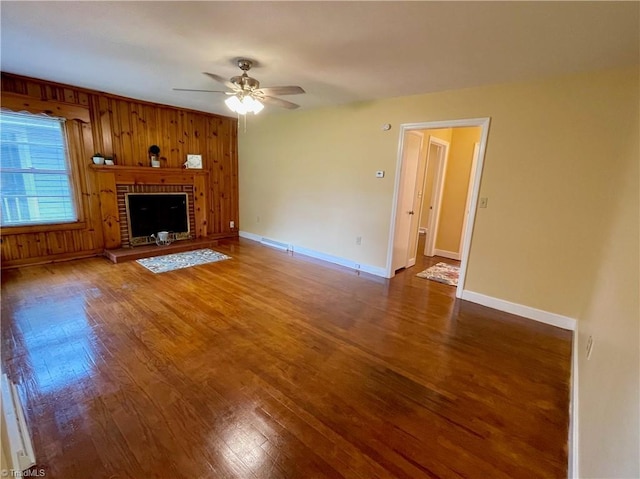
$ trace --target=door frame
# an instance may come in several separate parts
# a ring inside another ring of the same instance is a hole
[[[451,143],[430,135],[427,148],[427,162],[425,169],[425,174],[422,179],[423,183],[423,190],[424,192],[427,179],[427,174],[430,158],[430,148],[432,144],[436,145],[440,147],[438,153],[438,167],[435,174],[434,185],[432,192],[432,197],[429,201],[434,207],[429,216],[429,222],[425,242],[425,247],[424,254],[430,257],[434,255],[442,202],[450,144]],[[424,206],[424,197],[422,204]],[[422,215],[422,211],[420,211],[420,216]]]
[[[419,130],[464,127],[481,127],[481,133],[480,146],[475,174],[470,180],[473,184],[472,191],[470,211],[465,231],[465,235],[462,247],[462,253],[459,280],[455,297],[460,298],[464,289],[472,236],[477,210],[477,206],[490,123],[490,117],[479,118],[423,122],[419,123],[408,123],[400,125],[398,149],[397,154],[394,193],[392,204],[387,252],[386,271],[386,278],[391,278],[396,274],[392,267],[393,249],[397,211],[400,176],[402,164],[403,145],[405,132],[412,130]]]
[[[473,194],[471,181],[469,181],[467,196],[465,207],[465,213],[463,223],[463,227],[461,233],[460,244],[460,248],[462,248],[465,236],[466,227],[469,220],[469,216],[471,211],[471,199]],[[474,177],[477,167],[480,147],[480,143],[476,142],[474,145],[474,149],[470,174],[470,179]]]

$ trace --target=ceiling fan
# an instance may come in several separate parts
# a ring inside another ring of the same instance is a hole
[[[253,65],[253,61],[247,59],[241,58],[237,62],[239,68],[243,71],[242,75],[235,76],[227,80],[216,74],[204,72],[204,74],[216,81],[223,84],[228,87],[231,91],[214,90],[205,90],[174,88],[175,91],[188,91],[222,93],[230,96],[224,102],[233,112],[242,115],[249,113],[257,114],[264,108],[264,104],[277,106],[289,109],[295,109],[299,107],[297,104],[278,98],[272,95],[289,95],[306,93],[305,90],[298,86],[283,86],[260,88],[259,81],[251,77],[247,73]]]

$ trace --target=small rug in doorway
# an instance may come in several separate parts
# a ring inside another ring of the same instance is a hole
[[[197,250],[160,256],[135,260],[140,264],[154,273],[162,273],[179,269],[230,259],[231,257],[209,249],[201,249]]]
[[[419,273],[415,276],[428,279],[449,285],[458,286],[459,268],[460,267],[440,262],[435,265],[430,267]]]

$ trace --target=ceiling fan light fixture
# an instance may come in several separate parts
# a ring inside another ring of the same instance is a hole
[[[240,115],[245,115],[248,113],[252,113],[256,114],[260,112],[265,107],[262,103],[256,99],[250,96],[244,96],[241,100],[237,95],[233,95],[226,99],[225,103],[231,111]]]
[[[235,113],[242,114],[246,114],[246,108],[241,101],[237,96],[233,95],[226,99],[225,103],[230,110]]]
[[[255,113],[253,114],[257,114],[264,109],[264,105],[258,100],[255,98],[248,96],[244,98],[243,102],[249,102],[248,111]]]

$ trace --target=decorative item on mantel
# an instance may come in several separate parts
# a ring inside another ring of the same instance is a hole
[[[184,168],[189,169],[202,169],[202,155],[189,154],[188,153],[186,162],[184,164]]]
[[[92,160],[95,165],[104,165],[105,161],[105,160],[104,156],[100,153],[98,152],[93,155]]]
[[[151,146],[150,146],[148,151],[151,165],[151,167],[158,168],[160,167],[160,161],[159,157],[160,149],[157,145],[153,145]]]

